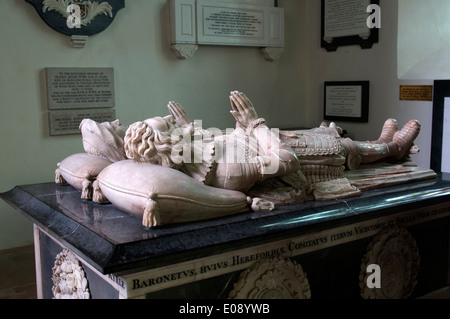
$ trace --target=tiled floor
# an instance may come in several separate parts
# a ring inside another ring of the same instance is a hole
[[[28,246],[26,247],[16,248],[8,250],[0,251],[0,299],[37,299],[34,254],[34,246]]]

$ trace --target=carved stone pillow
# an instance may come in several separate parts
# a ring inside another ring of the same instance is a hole
[[[58,184],[68,184],[82,192],[81,198],[86,199],[92,199],[92,184],[103,169],[112,164],[112,162],[104,158],[84,153],[77,154],[74,154],[64,159],[62,162],[58,163],[58,167],[55,173],[55,182]]]
[[[240,192],[227,190],[206,186],[187,175],[174,169],[158,165],[139,163],[130,160],[115,163],[105,168],[95,180],[93,200],[99,202],[109,201],[121,210],[142,219],[144,227],[153,227],[161,224],[191,222],[213,218],[249,211],[251,202],[246,195]]]

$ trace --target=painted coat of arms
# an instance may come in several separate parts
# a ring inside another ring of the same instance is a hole
[[[90,36],[104,31],[113,21],[116,16],[117,12],[125,6],[124,0],[104,0],[96,1],[74,0],[25,0],[33,5],[41,17],[50,27],[59,32],[71,36],[79,35],[86,36]]]

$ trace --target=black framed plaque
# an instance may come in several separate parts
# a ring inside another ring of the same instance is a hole
[[[337,121],[368,122],[369,114],[369,93],[370,81],[348,81],[346,82],[324,82],[324,117],[326,120]]]
[[[380,20],[379,4],[380,0],[322,0],[322,22],[321,47],[329,51],[336,51],[339,46],[356,45],[360,45],[362,49],[371,49],[374,43],[378,43],[379,39],[379,29],[381,22],[376,20]],[[378,10],[372,11],[375,5]]]

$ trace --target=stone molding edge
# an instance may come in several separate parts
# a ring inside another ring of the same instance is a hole
[[[86,45],[88,40],[88,36],[84,36],[72,35],[70,39],[71,43],[73,48],[84,48]]]
[[[178,43],[180,44],[172,44],[171,49],[179,59],[184,60],[188,59],[193,57],[198,50],[198,45],[194,44],[184,44]],[[264,57],[267,61],[272,62],[278,61],[285,52],[284,48],[269,47],[261,48],[261,52]]]
[[[280,47],[264,47],[266,48],[261,48],[261,52],[266,60],[272,62],[278,61],[284,53],[285,51],[285,49]]]

